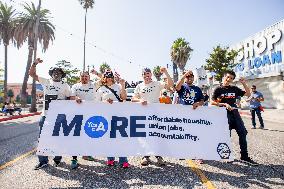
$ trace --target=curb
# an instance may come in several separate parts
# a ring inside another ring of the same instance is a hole
[[[10,117],[5,118],[1,118],[0,121],[1,122],[10,120],[22,118],[36,115],[40,115],[42,113],[40,112],[36,112],[34,113],[26,114],[22,115],[18,115]]]

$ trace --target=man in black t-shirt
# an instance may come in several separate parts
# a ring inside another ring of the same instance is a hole
[[[194,77],[193,72],[189,70],[190,71],[184,72],[184,74],[181,78],[177,83],[176,88],[176,90],[179,96],[179,104],[188,105],[192,105],[193,109],[195,109],[199,106],[202,106],[204,103],[204,97],[201,90],[198,86],[193,85]]]
[[[217,87],[214,91],[212,97],[212,105],[214,105],[222,107],[226,107],[227,111],[227,116],[230,130],[235,129],[239,137],[239,143],[241,152],[241,160],[253,165],[257,165],[257,163],[252,160],[248,155],[247,146],[247,141],[246,139],[247,131],[242,120],[237,108],[236,101],[236,99],[245,95],[250,97],[250,90],[245,81],[243,78],[240,78],[240,82],[241,82],[245,90],[245,91],[242,90],[236,86],[234,86],[230,85],[236,77],[235,72],[231,71],[227,71],[224,75],[222,85]]]

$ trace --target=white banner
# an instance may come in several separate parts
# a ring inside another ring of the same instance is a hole
[[[128,102],[111,104],[105,103],[85,102],[78,104],[74,101],[53,101],[50,105],[44,125],[40,136],[37,154],[41,155],[84,156],[82,155],[103,156],[134,156],[155,155],[180,158],[199,159],[209,160],[232,159],[231,146],[228,123],[225,108],[211,107],[199,107],[193,111],[192,106],[165,104],[150,104],[143,106],[140,104]]]

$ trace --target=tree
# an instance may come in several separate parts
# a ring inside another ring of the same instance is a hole
[[[80,72],[80,70],[76,68],[73,68],[73,65],[69,62],[68,62],[65,60],[60,60],[62,61],[57,61],[59,62],[55,65],[58,67],[62,68],[66,74],[66,82],[70,85],[74,85],[72,84],[78,83],[78,82],[80,79],[79,75],[78,77],[78,72]]]
[[[174,41],[172,46],[171,49],[171,59],[173,63],[174,82],[177,82],[178,78],[178,73],[176,69],[176,65],[179,68],[181,72],[183,72],[187,62],[190,57],[191,53],[193,50],[189,45],[189,43],[183,38],[178,38],[178,39]]]
[[[215,79],[220,82],[222,81],[222,78],[225,72],[229,70],[233,70],[233,69],[236,64],[234,61],[238,53],[238,51],[233,50],[229,50],[229,48],[227,47],[222,48],[219,44],[218,46],[213,48],[213,52],[210,54],[208,59],[206,59],[207,64],[204,66],[205,70],[210,70],[208,71],[213,72],[217,75],[215,75]]]
[[[1,67],[0,70],[0,95],[2,98],[3,101],[4,92],[3,94],[4,82],[3,78],[4,74],[3,76],[4,71]]]
[[[9,102],[11,102],[11,100],[14,96],[14,93],[12,89],[9,89],[7,93],[7,95],[9,98]]]
[[[18,96],[17,94],[15,102],[16,101],[18,103],[19,103],[21,99],[19,94]]]
[[[9,43],[11,40],[14,41],[14,35],[15,23],[15,19],[16,13],[12,6],[9,6],[5,3],[4,5],[1,1],[0,4],[0,40],[2,40],[4,45],[5,62],[4,65],[4,101],[6,101],[7,95],[7,68],[8,62],[7,58],[8,48]]]
[[[84,38],[84,50],[83,65],[83,71],[85,71],[85,54],[86,50],[85,52],[86,40],[86,29],[87,25],[86,27],[87,23],[87,11],[89,8],[93,8],[94,2],[94,0],[79,0],[80,4],[82,5],[85,10],[85,23]]]
[[[48,49],[49,43],[55,39],[54,32],[55,28],[49,20],[50,11],[46,9],[41,9],[39,12],[39,22],[38,27],[36,27],[37,17],[37,9],[33,3],[29,4],[25,3],[24,5],[24,12],[20,14],[19,18],[17,20],[17,25],[15,31],[15,37],[17,41],[17,45],[21,45],[27,41],[29,50],[27,63],[21,91],[21,104],[26,106],[28,93],[26,92],[27,88],[27,84],[29,76],[29,69],[31,65],[33,57],[32,58],[38,40],[42,45],[42,49],[44,53]],[[35,29],[38,28],[38,35],[37,40],[35,34]],[[35,94],[34,86],[32,93]]]
[[[102,74],[107,70],[109,69],[110,70],[111,69],[110,65],[109,65],[105,62],[104,62],[100,65],[99,69]]]
[[[153,75],[156,77],[157,81],[160,81],[161,79],[162,73],[160,71],[161,67],[159,66],[155,66],[157,67],[154,67],[153,71]]]

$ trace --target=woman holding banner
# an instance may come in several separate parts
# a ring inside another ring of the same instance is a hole
[[[112,101],[119,102],[123,102],[123,100],[126,100],[127,94],[126,95],[125,84],[125,80],[121,79],[119,79],[119,84],[116,84],[114,79],[114,75],[112,71],[108,70],[103,74],[102,81],[102,86],[97,90],[98,100],[101,101],[106,101],[110,103],[114,102]],[[129,163],[128,162],[127,157],[119,157],[119,163],[123,168],[127,168],[129,167]],[[107,165],[110,166],[114,166],[115,162],[115,157],[108,157],[107,160]]]

